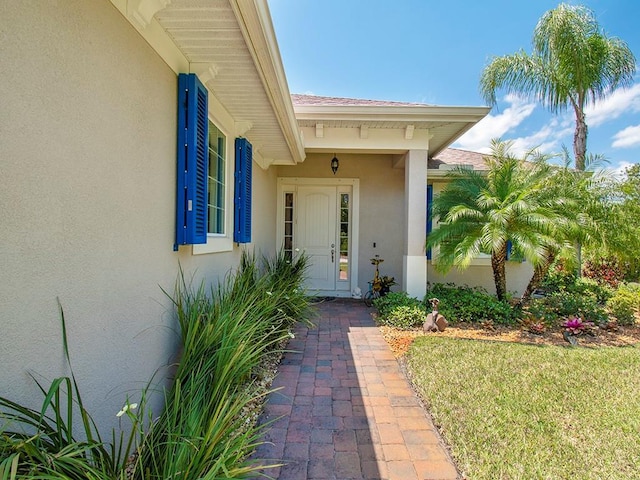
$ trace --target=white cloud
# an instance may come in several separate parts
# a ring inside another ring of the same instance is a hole
[[[626,169],[634,164],[630,162],[623,161],[612,171],[612,175],[619,179],[623,179],[625,177],[626,173]]]
[[[455,145],[460,148],[486,153],[489,151],[490,142],[494,138],[502,138],[508,132],[513,130],[532,114],[536,105],[535,103],[530,103],[514,95],[508,95],[503,99],[511,105],[501,113],[494,115],[488,115],[458,140]]]
[[[607,98],[585,108],[587,124],[592,127],[617,118],[623,113],[636,112],[640,112],[640,83],[637,83],[628,89],[617,89]]]
[[[535,104],[527,102],[511,94],[504,99],[511,104],[503,113],[496,115],[489,115],[475,126],[455,143],[455,147],[486,153],[490,152],[490,143],[493,138],[499,138],[513,142],[512,151],[517,154],[522,154],[532,149],[536,149],[545,153],[558,153],[564,140],[572,135],[574,130],[573,115],[553,116],[550,121],[531,135],[511,138],[506,134],[510,131],[513,135],[516,129],[529,117],[535,108]]]
[[[558,153],[565,137],[572,134],[574,127],[570,118],[567,116],[563,117],[553,117],[550,122],[542,126],[538,131],[531,135],[524,137],[520,137],[513,139],[513,149],[515,153],[521,154],[534,148],[544,153]]]
[[[631,147],[640,146],[640,124],[635,126],[629,126],[618,132],[613,136],[614,140],[612,144],[612,148],[626,148]]]

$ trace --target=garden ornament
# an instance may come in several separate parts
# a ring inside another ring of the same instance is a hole
[[[424,333],[440,331],[441,332],[445,330],[448,325],[448,323],[444,316],[438,312],[439,299],[433,298],[429,300],[432,306],[432,312],[428,314],[426,319],[423,325],[423,329]]]

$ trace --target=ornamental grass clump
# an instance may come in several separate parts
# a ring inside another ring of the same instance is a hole
[[[259,263],[253,255],[244,253],[238,271],[225,277],[217,286],[208,289],[202,284],[195,289],[180,275],[172,298],[180,328],[182,344],[181,357],[176,365],[172,386],[164,391],[165,407],[157,418],[147,407],[147,394],[156,394],[158,388],[151,379],[136,404],[127,400],[116,415],[123,423],[119,431],[113,430],[110,443],[103,441],[94,422],[84,406],[74,375],[55,379],[47,389],[35,380],[44,397],[41,410],[32,410],[0,396],[0,479],[30,478],[84,480],[146,480],[248,478],[257,470],[269,467],[250,462],[249,456],[262,441],[261,436],[268,424],[257,425],[257,413],[269,391],[265,381],[260,378],[261,364],[269,355],[277,355],[284,346],[295,321],[310,322],[314,311],[301,288],[307,266],[307,257],[301,256],[290,262],[282,252],[272,259],[263,258]],[[64,315],[61,308],[64,353],[70,366]]]
[[[63,308],[58,301],[62,331],[63,354],[72,375],[55,378],[47,388],[31,374],[43,397],[41,409],[37,410],[19,404],[0,396],[0,479],[30,478],[47,479],[90,479],[94,480],[124,478],[127,459],[134,446],[139,433],[138,424],[134,424],[126,437],[122,431],[118,437],[114,431],[110,445],[103,440],[93,419],[85,407],[71,363],[68,347],[66,325]]]
[[[261,269],[253,255],[244,253],[238,271],[207,292],[203,285],[196,289],[187,285],[183,276],[179,280],[173,298],[182,332],[183,354],[177,367],[173,388],[167,393],[165,409],[148,436],[141,450],[134,474],[135,479],[197,478],[205,479],[226,478],[243,478],[259,468],[248,461],[248,456],[260,443],[264,427],[243,415],[255,402],[262,402],[268,392],[258,387],[252,375],[264,357],[289,338],[289,329],[295,320],[309,321],[311,314],[310,304],[300,290],[306,267],[306,257],[288,263],[282,253],[273,260],[264,259]]]

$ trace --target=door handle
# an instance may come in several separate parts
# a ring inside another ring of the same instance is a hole
[[[334,262],[335,246],[335,244],[331,244],[331,260],[333,264]]]

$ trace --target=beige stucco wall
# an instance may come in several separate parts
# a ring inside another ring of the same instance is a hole
[[[0,19],[0,99],[0,244],[0,312],[2,316],[0,394],[38,408],[41,399],[28,372],[45,382],[68,372],[63,359],[57,297],[64,308],[73,365],[85,402],[98,424],[105,429],[115,424],[115,415],[128,395],[134,397],[158,369],[170,362],[176,353],[177,337],[173,311],[161,288],[172,291],[181,264],[187,276],[212,282],[236,265],[240,250],[235,244],[231,252],[193,256],[189,246],[173,252],[175,212],[177,75],[166,65],[108,0],[4,2]],[[271,254],[275,247],[275,168],[265,172],[254,166],[254,248]],[[255,201],[266,196],[274,201]]]
[[[402,278],[404,227],[404,168],[392,168],[392,155],[352,154],[338,154],[340,165],[336,177],[360,179],[360,203],[359,258],[357,259],[359,286],[365,292],[367,288],[367,281],[374,277],[374,267],[369,260],[378,253],[385,261],[380,267],[381,274],[394,276],[399,283],[392,289],[398,291],[402,289]],[[310,153],[302,164],[295,166],[278,166],[278,176],[285,177],[333,178],[330,164],[333,154]]]
[[[246,247],[257,254],[272,255],[276,250],[276,231],[277,193],[277,167],[271,167],[266,170],[261,169],[254,161],[253,168],[252,189],[252,243]]]
[[[430,284],[439,283],[454,283],[458,285],[465,285],[475,287],[482,287],[490,293],[495,295],[495,285],[492,270],[490,265],[473,265],[462,271],[455,268],[444,275],[436,271],[434,266],[429,260],[427,270],[428,281]],[[533,272],[531,264],[527,262],[507,262],[506,267],[507,287],[507,291],[516,296],[520,296],[523,292]]]

